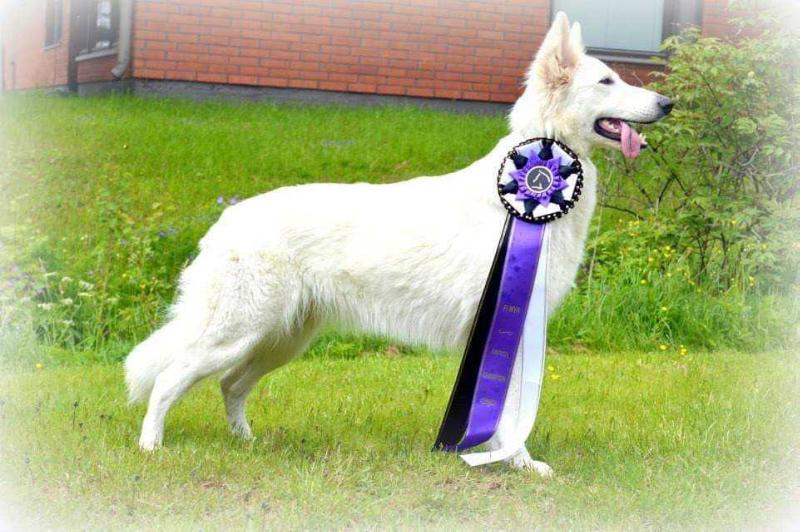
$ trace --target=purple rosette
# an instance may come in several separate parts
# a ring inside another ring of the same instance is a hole
[[[527,163],[520,169],[510,172],[511,177],[516,181],[517,185],[516,199],[521,201],[532,199],[544,206],[548,206],[552,197],[555,192],[565,189],[568,185],[560,173],[561,157],[554,157],[548,160],[543,160],[537,154],[533,153],[529,157]]]

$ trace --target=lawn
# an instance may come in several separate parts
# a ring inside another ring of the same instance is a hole
[[[35,370],[4,377],[0,385],[0,417],[4,435],[0,447],[8,480],[0,485],[1,493],[37,527],[102,528],[108,526],[138,528],[161,526],[180,529],[379,527],[452,529],[523,528],[685,529],[698,527],[725,530],[766,524],[785,511],[792,496],[797,504],[798,434],[786,430],[800,422],[798,356],[789,353],[741,354],[552,354],[540,417],[529,443],[532,454],[552,464],[558,476],[550,480],[498,466],[469,470],[457,457],[429,451],[457,368],[457,357],[425,354],[399,357],[391,351],[350,358],[314,358],[299,361],[267,378],[253,394],[248,411],[258,438],[253,444],[240,443],[227,433],[219,391],[209,381],[195,390],[169,416],[165,448],[153,455],[140,454],[135,445],[142,407],[128,408],[118,365],[94,365]]]
[[[217,384],[203,382],[176,407],[168,419],[165,448],[153,455],[140,454],[135,445],[144,407],[127,405],[120,362],[132,345],[161,321],[180,268],[194,256],[196,242],[229,203],[280,186],[314,181],[385,182],[458,169],[485,153],[505,131],[504,117],[463,115],[419,109],[212,103],[118,97],[81,99],[25,95],[0,98],[0,196],[0,369],[0,501],[7,500],[15,517],[36,528],[333,528],[586,528],[623,529],[740,528],[774,523],[792,503],[799,504],[800,357],[772,316],[792,323],[799,306],[753,292],[711,296],[657,270],[620,272],[613,291],[597,280],[591,290],[576,290],[554,321],[548,372],[540,416],[528,445],[534,456],[553,465],[557,477],[547,480],[499,466],[470,470],[455,456],[430,452],[458,365],[458,353],[437,353],[380,339],[326,332],[305,357],[263,380],[247,407],[258,440],[243,444],[228,434]],[[768,345],[752,352],[730,349],[730,345]]]

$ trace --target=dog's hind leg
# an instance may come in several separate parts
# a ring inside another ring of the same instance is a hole
[[[227,421],[233,434],[247,440],[252,438],[252,431],[245,413],[245,406],[248,395],[261,378],[272,370],[276,369],[304,352],[319,330],[319,323],[313,319],[309,319],[303,326],[285,336],[276,343],[264,343],[257,347],[253,355],[247,361],[224,374],[220,381],[221,388],[225,404]]]
[[[158,374],[155,380],[148,404],[148,409],[143,421],[139,445],[144,450],[153,450],[162,444],[166,416],[171,407],[198,381],[214,373],[224,370],[248,357],[259,340],[254,334],[237,339],[206,345],[202,343],[186,347],[178,352],[166,368]]]

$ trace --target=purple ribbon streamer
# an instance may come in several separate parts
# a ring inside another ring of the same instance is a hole
[[[474,393],[465,434],[457,446],[457,450],[464,450],[486,442],[495,434],[502,413],[521,337],[542,248],[544,225],[530,223],[514,218],[512,222],[511,234],[503,267],[499,293],[486,344],[483,351],[478,379]]]

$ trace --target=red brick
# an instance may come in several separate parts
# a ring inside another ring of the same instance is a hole
[[[165,79],[165,72],[163,71],[142,68],[135,70],[135,76],[140,78],[149,79]]]
[[[318,88],[323,90],[338,91],[342,92],[346,91],[348,86],[346,82],[334,81],[320,81]]]
[[[236,75],[229,75],[228,82],[232,84],[245,85],[258,85],[258,76]]]
[[[441,88],[437,88],[434,92],[434,96],[438,98],[457,99],[462,97],[462,91],[458,90]]]
[[[167,71],[175,68],[177,62],[173,61],[166,61],[150,60],[146,60],[146,67],[152,69],[159,70],[163,70]]]
[[[353,92],[364,93],[374,93],[376,90],[376,84],[358,83],[348,83],[348,90]]]
[[[239,66],[235,65],[225,64],[210,64],[208,71],[212,73],[235,74],[239,73]]]
[[[383,94],[394,95],[406,95],[406,88],[401,86],[393,85],[378,85],[376,92]]]
[[[200,56],[200,55],[195,53],[177,52],[170,52],[166,54],[166,59],[176,61],[182,61],[197,62]],[[142,54],[137,54],[137,57],[142,57]]]
[[[198,73],[197,77],[197,81],[211,83],[227,83],[228,79],[228,76],[224,74],[214,73]]]
[[[520,91],[520,81],[547,29],[550,13],[550,0],[511,0],[507,2],[448,0],[416,0],[404,3],[386,0],[320,0],[308,3],[291,0],[153,0],[136,2],[133,44],[133,74],[142,78],[192,80],[204,82],[287,87],[504,102],[514,101]],[[16,61],[16,89],[66,82],[67,45],[43,51],[42,2],[16,2],[9,9],[26,13],[24,30],[4,32],[4,72],[11,72],[10,57]],[[727,0],[703,0],[704,34],[722,35],[730,31]],[[80,80],[107,80],[117,57],[109,56],[79,63]],[[613,65],[626,80],[649,81],[649,66],[618,63]]]
[[[426,97],[434,97],[434,90],[429,88],[415,87],[409,87],[406,91],[407,96]]]
[[[259,64],[259,58],[255,57],[241,56],[234,56],[229,58],[229,64],[248,66],[255,66]]]
[[[170,72],[170,79],[182,81],[195,81],[198,75],[198,71],[193,69],[191,70],[177,70]]]
[[[318,87],[318,81],[295,79],[289,79],[288,82],[288,86],[293,88],[297,88],[314,89]]]
[[[240,75],[256,76],[260,76],[264,74],[269,73],[267,69],[257,66],[241,66],[240,69]]]
[[[173,51],[177,49],[177,44],[173,43],[158,41],[145,41],[146,49],[155,50]]]
[[[181,43],[198,43],[198,35],[177,33],[171,33],[167,35],[167,39],[172,42]]]
[[[286,87],[288,84],[288,79],[284,77],[280,76],[274,77],[265,77],[264,76],[257,78],[260,85],[270,86],[277,87]]]

